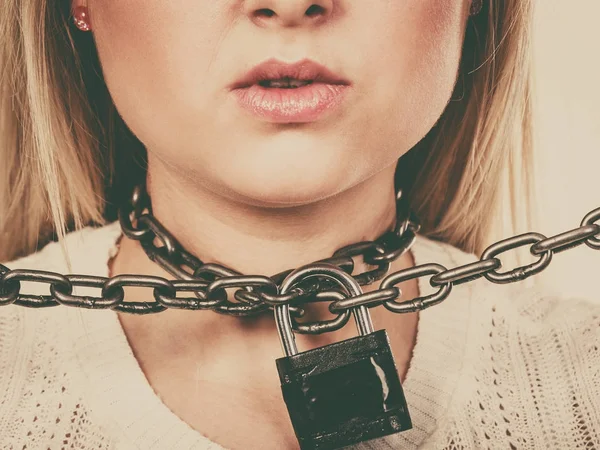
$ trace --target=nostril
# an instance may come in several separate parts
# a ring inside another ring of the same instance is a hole
[[[311,5],[306,12],[306,15],[310,17],[318,15],[322,15],[325,11],[324,8],[318,5]]]
[[[257,17],[271,17],[275,14],[272,10],[265,8],[261,9],[260,9],[254,12],[254,16]]]
[[[321,6],[312,4],[306,11],[305,14],[309,17],[320,16],[325,13],[325,9]],[[276,15],[274,11],[270,9],[266,8],[256,10],[253,14],[254,16],[259,18],[264,17],[272,17]]]

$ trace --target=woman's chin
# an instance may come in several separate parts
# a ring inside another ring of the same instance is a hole
[[[353,171],[357,164],[349,164],[338,154],[335,158],[323,151],[320,156],[289,158],[278,157],[265,158],[254,155],[254,159],[242,157],[231,160],[227,165],[227,171],[217,169],[216,173],[226,174],[226,178],[216,179],[214,175],[210,179],[218,182],[224,190],[229,191],[229,196],[233,196],[246,202],[266,206],[296,206],[312,203],[327,198],[347,188],[350,184],[354,184]]]
[[[254,206],[267,207],[289,207],[306,205],[320,201],[332,196],[345,189],[344,179],[341,175],[338,182],[333,181],[337,178],[333,175],[327,179],[315,177],[309,177],[296,173],[289,173],[287,177],[284,169],[279,176],[270,178],[263,177],[245,182],[236,182],[233,186],[230,182],[227,187],[230,196],[237,200]]]

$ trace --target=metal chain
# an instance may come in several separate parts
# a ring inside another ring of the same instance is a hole
[[[311,283],[300,283],[284,296],[279,294],[281,282],[295,269],[285,271],[270,277],[259,275],[244,275],[221,265],[203,262],[185,250],[165,228],[152,216],[150,203],[143,187],[137,186],[130,202],[119,211],[119,221],[125,235],[139,241],[149,257],[178,279],[170,280],[161,277],[141,275],[118,275],[110,278],[84,275],[63,275],[47,271],[20,269],[11,270],[0,263],[0,306],[13,304],[34,308],[50,307],[60,305],[92,309],[110,309],[133,314],[157,313],[172,308],[191,310],[209,309],[222,314],[245,316],[271,311],[276,305],[289,304],[294,330],[299,333],[317,334],[340,329],[348,322],[353,307],[364,306],[370,308],[381,305],[393,313],[415,312],[435,305],[446,299],[454,286],[484,277],[492,283],[503,284],[519,281],[539,273],[549,265],[553,255],[585,243],[590,248],[600,250],[600,208],[595,209],[584,217],[579,227],[549,238],[539,233],[530,232],[502,240],[488,247],[478,261],[450,269],[436,263],[423,264],[386,275],[393,261],[410,249],[420,228],[418,219],[409,208],[400,190],[397,195],[397,216],[395,228],[374,241],[359,242],[339,249],[331,257],[314,262],[332,264],[353,276],[361,286],[381,280],[378,289],[352,297],[325,278],[310,279]],[[531,254],[540,258],[534,263],[501,273],[497,271],[502,265],[498,255],[528,245]],[[428,283],[438,291],[429,295],[401,301],[402,292],[396,285],[405,281],[432,274]],[[312,302],[330,302],[329,310],[336,318],[310,323],[298,323],[296,319],[306,314],[302,306]],[[130,286],[151,288],[155,302],[124,302],[124,288]],[[49,284],[50,295],[33,295],[20,292],[22,281]],[[361,255],[366,264],[376,266],[373,270],[353,275],[354,259]],[[100,288],[100,297],[73,295],[76,286]],[[227,289],[236,288],[233,296],[236,301],[230,300]],[[186,297],[177,297],[182,292],[194,294]],[[163,246],[155,246],[156,238]]]

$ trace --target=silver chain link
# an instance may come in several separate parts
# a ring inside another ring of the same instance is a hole
[[[596,250],[600,249],[600,209],[595,209],[584,217],[579,227],[549,238],[539,233],[531,232],[504,239],[490,246],[483,252],[479,261],[449,269],[437,263],[427,263],[388,274],[391,263],[410,249],[421,225],[399,190],[396,200],[397,217],[395,227],[377,239],[348,245],[336,251],[331,257],[314,262],[332,264],[353,276],[361,286],[381,280],[378,289],[356,296],[350,296],[326,278],[311,279],[309,283],[300,283],[284,296],[279,293],[282,282],[295,269],[290,269],[270,277],[259,275],[244,275],[222,265],[203,262],[185,250],[160,222],[152,215],[150,202],[144,188],[138,185],[133,193],[131,202],[119,210],[119,222],[125,235],[140,242],[148,257],[178,279],[172,280],[148,275],[118,275],[110,278],[85,275],[63,275],[54,272],[22,269],[11,270],[0,263],[0,306],[14,304],[26,307],[41,308],[61,305],[91,309],[110,309],[133,314],[159,313],[169,308],[192,310],[212,310],[218,313],[239,316],[248,316],[272,311],[276,305],[289,304],[294,331],[304,334],[318,334],[340,329],[348,322],[352,309],[359,306],[374,307],[381,305],[393,313],[415,312],[435,305],[446,299],[454,286],[484,277],[492,283],[503,284],[519,281],[539,273],[549,265],[553,255],[582,244]],[[497,271],[503,265],[498,257],[501,253],[529,245],[530,254],[539,258],[536,262],[501,273]],[[430,275],[430,286],[439,289],[434,294],[401,301],[402,292],[396,285],[404,281]],[[297,319],[305,315],[302,306],[314,302],[330,302],[329,310],[336,318],[312,323],[298,323]],[[125,302],[124,287],[151,287],[155,302]],[[21,281],[49,284],[50,295],[32,295],[21,292]],[[98,288],[102,291],[99,297],[73,295],[75,286]],[[354,258],[359,256],[368,264],[376,268],[354,276]],[[227,289],[236,288],[231,300]],[[177,297],[181,292],[188,293],[188,297]],[[155,239],[163,244],[157,247]]]

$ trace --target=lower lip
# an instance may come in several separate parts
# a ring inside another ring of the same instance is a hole
[[[297,88],[268,88],[258,85],[232,90],[241,107],[260,119],[275,123],[299,123],[316,121],[332,110],[341,103],[349,86],[320,83],[314,83]]]

